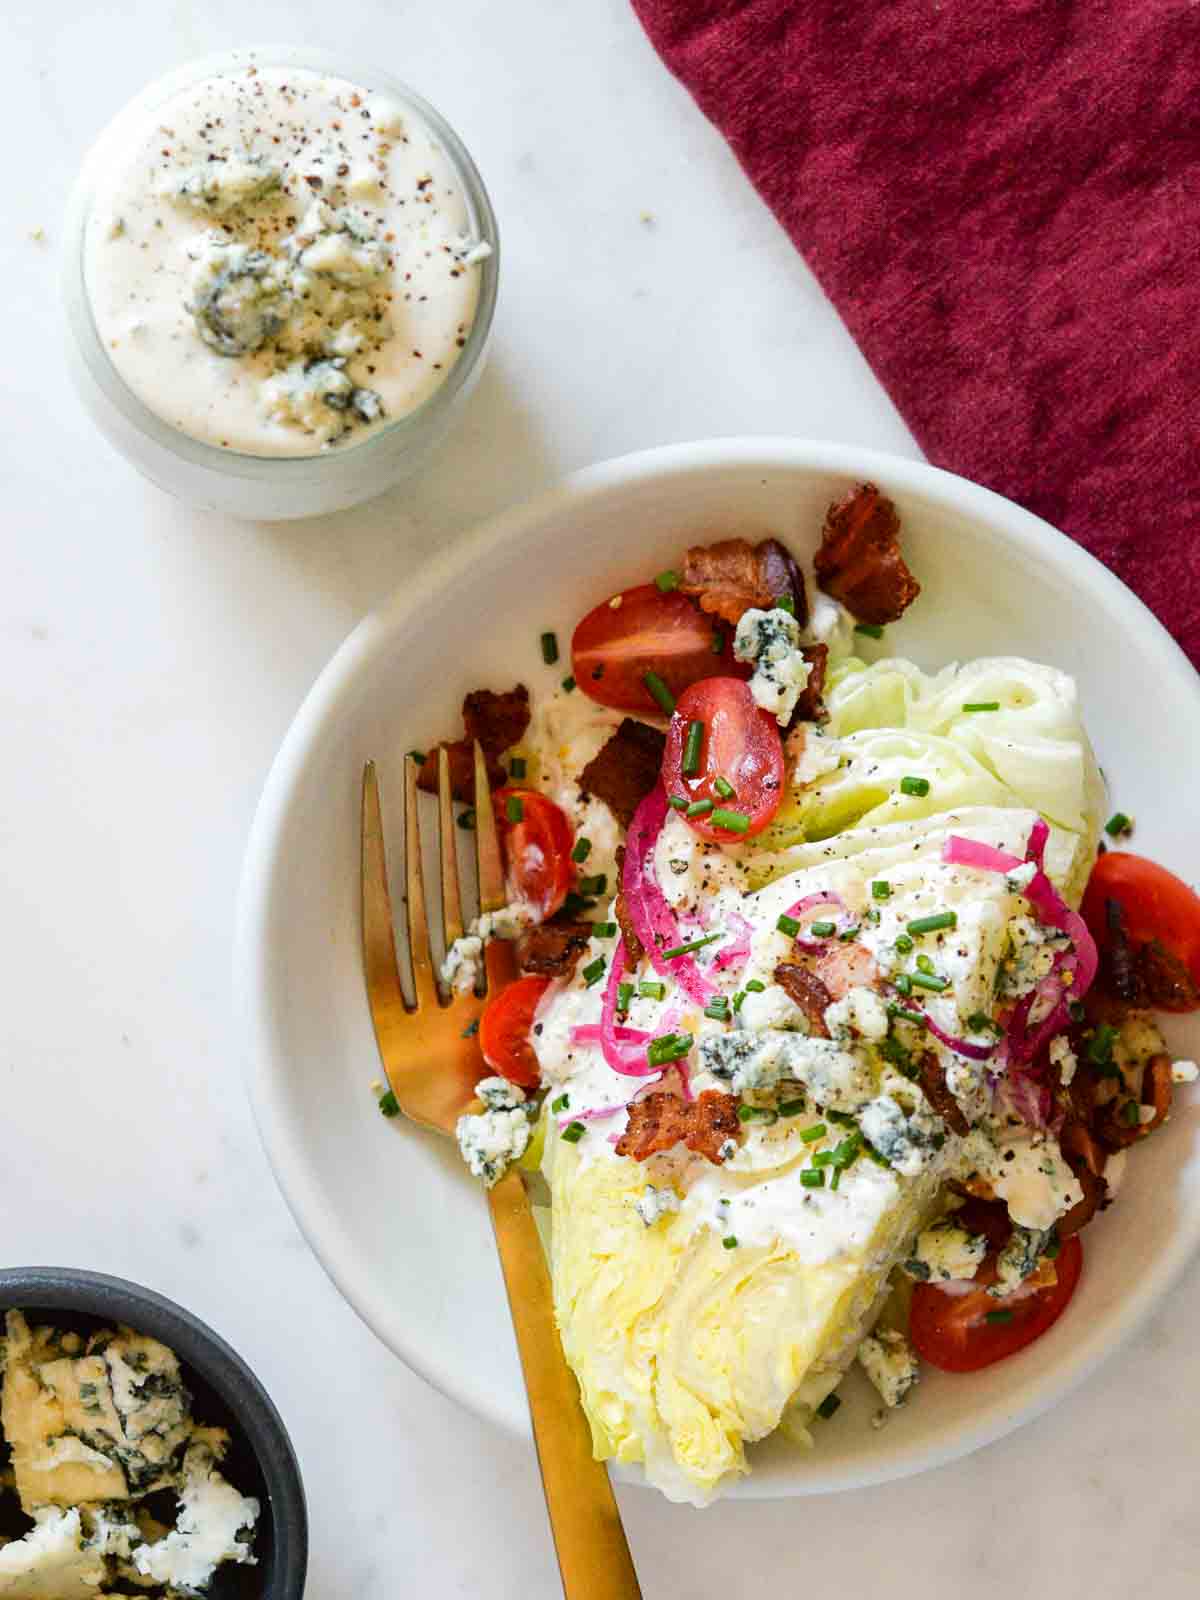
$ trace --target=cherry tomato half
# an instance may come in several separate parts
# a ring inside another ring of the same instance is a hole
[[[1050,1287],[1020,1291],[999,1301],[986,1292],[996,1275],[994,1254],[988,1256],[976,1274],[975,1287],[954,1293],[946,1286],[923,1282],[914,1288],[910,1318],[910,1336],[919,1356],[931,1365],[948,1372],[971,1372],[1000,1361],[1026,1347],[1049,1329],[1066,1308],[1079,1281],[1084,1253],[1077,1234],[1063,1240],[1055,1265],[1058,1281]]]
[[[488,1001],[480,1020],[479,1043],[484,1059],[492,1070],[521,1087],[533,1087],[539,1083],[539,1069],[530,1038],[535,1012],[552,979],[543,976],[529,975],[517,980]]]
[[[663,780],[668,796],[682,797],[690,803],[710,800],[714,812],[686,819],[694,830],[706,839],[726,843],[759,834],[771,821],[781,805],[785,770],[782,743],[776,719],[757,706],[745,681],[714,676],[692,686],[679,698],[668,732],[663,764]],[[696,774],[685,777],[683,770],[690,726],[698,721],[704,728]],[[748,827],[736,830],[713,824],[712,817],[717,809],[741,814],[748,819]]]
[[[538,791],[508,787],[495,791],[494,804],[506,868],[506,879],[510,900],[523,901],[537,909],[544,921],[561,907],[575,877],[571,857],[574,840],[571,825],[561,808]]]
[[[572,669],[578,688],[591,699],[611,707],[632,711],[658,712],[662,709],[643,682],[646,672],[656,673],[676,699],[690,685],[713,674],[749,678],[753,666],[733,659],[731,629],[698,609],[687,597],[674,589],[663,594],[654,583],[627,589],[587,613],[576,627],[572,641]]]
[[[1099,947],[1106,948],[1110,938],[1104,903],[1111,898],[1122,906],[1124,930],[1136,946],[1157,939],[1188,968],[1194,980],[1200,985],[1200,897],[1183,881],[1159,864],[1130,852],[1108,851],[1096,861],[1083,900],[1082,913]]]

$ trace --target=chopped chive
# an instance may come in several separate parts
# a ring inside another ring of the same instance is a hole
[[[1015,1317],[1013,1311],[1004,1309],[997,1309],[986,1313],[985,1319],[988,1324],[1001,1325],[1011,1323]]]
[[[859,623],[853,628],[856,634],[878,640],[883,637],[884,629],[882,625],[866,623]]]
[[[624,1012],[628,1011],[634,997],[634,984],[626,982],[618,985],[618,1009]]]
[[[686,811],[689,803],[685,797],[674,795],[668,796],[668,803],[670,807],[678,811]]]
[[[733,785],[722,775],[715,778],[713,786],[719,796],[724,799],[736,799],[736,791]]]
[[[796,616],[796,606],[794,596],[790,593],[785,593],[775,597],[774,608],[783,610],[793,616]]]
[[[833,921],[819,920],[809,924],[809,932],[820,939],[832,936],[836,930],[836,925]]]
[[[897,992],[905,996],[911,995],[912,989],[912,978],[907,973],[901,973],[896,975],[893,981]]]
[[[664,982],[649,980],[640,980],[638,987],[640,996],[661,1002],[665,998],[666,986]]]
[[[690,818],[706,815],[714,809],[714,803],[709,799],[702,799],[691,803],[686,807],[685,815]]]
[[[670,592],[679,588],[681,580],[679,573],[673,570],[667,570],[658,574],[654,580],[657,589],[662,593]]]
[[[779,916],[777,922],[777,930],[790,937],[794,937],[799,933],[800,925],[796,919],[784,913]]]
[[[520,779],[526,777],[527,767],[527,763],[525,758],[515,756],[510,758],[509,767],[509,775],[515,779]]]
[[[601,895],[605,892],[607,885],[607,875],[602,873],[583,877],[578,880],[578,890],[582,895],[597,896]]]
[[[690,941],[662,952],[662,960],[670,960],[702,948],[719,939],[725,937],[725,931],[721,930],[717,932]]]
[[[833,1166],[844,1169],[852,1166],[862,1152],[863,1139],[856,1129],[849,1137],[841,1142],[833,1151]]]
[[[474,807],[468,807],[461,812],[457,819],[457,825],[466,830],[474,830],[476,823],[476,815]]]
[[[778,1110],[781,1117],[790,1118],[804,1113],[808,1102],[803,1097],[778,1103]],[[801,1138],[806,1137],[802,1132]]]
[[[571,1143],[578,1143],[586,1131],[585,1123],[573,1121],[562,1132],[561,1136],[564,1141]]]
[[[840,1407],[842,1402],[836,1393],[829,1393],[816,1410],[816,1415],[823,1420],[829,1420]]]
[[[601,939],[614,937],[618,931],[618,924],[609,920],[602,922],[595,922],[592,926],[592,936]]]
[[[643,676],[643,684],[667,717],[673,715],[675,708],[675,699],[667,685],[659,675],[652,671],[647,671]]]
[[[517,795],[509,795],[506,800],[505,814],[508,821],[515,824],[521,822],[524,817],[524,806],[523,799]]]
[[[768,1107],[760,1107],[743,1104],[739,1108],[738,1114],[741,1121],[746,1122],[757,1120],[772,1122],[777,1120],[778,1114],[775,1109]]]
[[[571,853],[571,860],[580,864],[586,860],[592,849],[592,842],[586,836],[582,836],[577,839]]]
[[[935,970],[932,960],[928,955],[922,952],[917,955],[916,960],[916,965],[919,971],[928,974],[933,974]]]
[[[582,975],[588,988],[594,986],[603,976],[606,969],[606,959],[601,956],[594,960],[582,969]]]
[[[742,812],[718,807],[712,811],[711,821],[713,825],[737,833],[748,833],[750,825],[750,817]]]
[[[919,797],[928,796],[930,789],[930,783],[927,779],[915,776],[903,776],[899,786],[902,793]]]
[[[1047,1243],[1043,1251],[1044,1256],[1048,1259],[1052,1261],[1057,1259],[1061,1251],[1061,1241],[1056,1231]]]
[[[724,996],[717,996],[704,1007],[703,1015],[711,1019],[726,1021],[729,1017],[729,1002]]]
[[[831,1191],[835,1191],[839,1188],[842,1168],[836,1165],[832,1168],[829,1186]]]
[[[852,1128],[857,1128],[855,1117],[851,1114],[833,1109],[829,1109],[825,1114],[828,1121],[840,1126]]]
[[[559,648],[556,634],[552,631],[546,631],[541,636],[541,649],[544,662],[548,665],[556,663],[559,658]]]
[[[825,1173],[823,1169],[817,1168],[805,1168],[800,1171],[800,1181],[805,1188],[812,1188],[825,1187]]]
[[[725,642],[723,636],[720,631],[715,631],[712,637],[710,648],[712,654],[718,656],[723,653]]]
[[[955,929],[957,925],[957,914],[953,911],[946,911],[912,920],[907,923],[908,934],[918,936],[938,931]]]
[[[840,942],[851,942],[856,939],[861,930],[860,924],[854,924],[843,930],[838,936]]]
[[[568,1108],[569,1104],[569,1094],[564,1092],[551,1102],[550,1109],[552,1113],[558,1113]]]
[[[705,723],[700,720],[692,720],[688,724],[684,742],[681,764],[682,774],[686,777],[693,777],[699,772],[702,746],[705,732]]]
[[[475,1018],[462,1031],[461,1038],[468,1038],[473,1037],[478,1034],[480,1025],[479,1019]]]
[[[865,914],[865,920],[873,926],[879,925],[881,918],[881,913],[877,907],[872,906],[868,908]]]
[[[650,1066],[660,1066],[685,1057],[691,1049],[693,1041],[691,1034],[677,1034],[673,1033],[660,1036],[650,1041],[647,1050],[647,1061]]]
[[[874,880],[871,885],[871,890],[873,898],[880,900],[887,900],[891,895],[891,884],[886,880]]]
[[[409,757],[415,761],[418,766],[423,766],[427,758],[426,753],[415,749],[408,752]]]
[[[570,890],[563,904],[562,911],[567,918],[575,918],[581,913],[592,909],[595,905],[595,901]]]
[[[990,701],[988,702],[981,702],[963,703],[962,708],[963,713],[982,713],[1000,711],[1000,701]]]
[[[389,1089],[378,1098],[378,1109],[385,1118],[392,1118],[400,1114],[400,1107],[397,1099],[393,1091]]]
[[[564,692],[569,693],[575,689],[576,683],[574,676],[569,675],[562,680],[561,686]]]
[[[896,950],[903,954],[910,953],[914,947],[914,942],[907,934],[899,934],[894,942]]]
[[[927,1020],[921,1012],[912,1010],[893,1003],[888,1003],[885,1007],[890,1018],[916,1023],[924,1028],[927,1024]]]
[[[743,1003],[745,999],[745,990],[735,992],[732,1001],[732,1008],[734,1013],[740,1012]]]
[[[814,1167],[820,1169],[834,1164],[834,1151],[817,1151],[812,1158],[812,1163]]]
[[[734,1236],[726,1236],[722,1241],[723,1246],[727,1251],[738,1247],[738,1239]]]
[[[994,1031],[999,1032],[999,1027],[987,1014],[980,1011],[975,1011],[967,1019],[968,1031],[975,1032]]]
[[[914,986],[932,992],[939,993],[949,988],[949,980],[941,976],[928,974],[923,972],[911,973],[911,981]]]
[[[1100,1024],[1087,1045],[1087,1059],[1094,1064],[1104,1064],[1112,1060],[1113,1045],[1119,1034],[1119,1029],[1109,1024]]]
[[[1108,821],[1105,825],[1105,831],[1111,837],[1131,834],[1133,827],[1132,819],[1122,812],[1117,811]]]
[[[819,1122],[801,1131],[800,1136],[803,1142],[808,1143],[816,1142],[826,1136],[827,1126],[824,1122]],[[795,1103],[803,1105],[803,1101]]]
[[[766,985],[760,980],[756,979],[752,979],[747,981],[745,986],[747,991],[758,993],[764,992]]]
[[[1134,1126],[1140,1124],[1140,1107],[1137,1101],[1131,1099],[1126,1101],[1119,1114],[1121,1121],[1127,1126]]]

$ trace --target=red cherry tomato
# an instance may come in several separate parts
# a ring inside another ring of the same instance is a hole
[[[735,661],[732,652],[732,634],[728,626],[702,611],[677,589],[663,593],[653,583],[628,589],[595,607],[577,624],[572,641],[572,669],[578,688],[590,698],[608,706],[631,711],[658,712],[662,709],[643,683],[647,671],[657,673],[675,698],[700,679],[716,674],[749,678],[753,666]]]
[[[539,1083],[539,1069],[530,1038],[536,1009],[551,981],[548,977],[529,975],[519,979],[488,1001],[480,1020],[479,1041],[482,1055],[490,1068],[521,1087],[533,1087]]]
[[[918,1355],[931,1365],[948,1372],[972,1372],[999,1361],[1026,1347],[1049,1329],[1066,1308],[1079,1281],[1084,1253],[1077,1234],[1063,1240],[1055,1265],[1058,1280],[1052,1287],[1020,1291],[999,1301],[985,1291],[996,1279],[995,1254],[986,1257],[973,1282],[978,1286],[956,1294],[939,1284],[921,1283],[914,1289],[910,1318],[910,1336]]]
[[[663,764],[663,779],[668,796],[683,797],[690,803],[709,799],[714,807],[743,814],[750,820],[744,832],[713,825],[710,814],[687,819],[696,832],[707,839],[726,843],[758,834],[772,821],[782,801],[785,768],[782,743],[776,719],[756,705],[746,682],[726,677],[711,677],[691,687],[679,698],[668,732]],[[683,776],[689,724],[704,723],[698,770],[694,776]],[[722,794],[718,779],[734,791]]]
[[[1104,903],[1111,898],[1121,904],[1125,931],[1136,946],[1156,939],[1187,966],[1193,978],[1200,984],[1200,898],[1187,884],[1159,864],[1127,851],[1110,851],[1099,857],[1094,867],[1083,899],[1082,912],[1089,928],[1101,949],[1107,946],[1110,936]]]
[[[565,814],[556,804],[535,790],[506,787],[495,792],[494,803],[506,867],[506,878],[510,899],[526,902],[538,910],[543,921],[560,909],[575,877],[571,857],[574,842],[572,828]],[[510,808],[521,813],[518,821],[509,817]]]

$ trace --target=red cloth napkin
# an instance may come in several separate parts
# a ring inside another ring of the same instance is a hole
[[[1006,494],[1065,530],[1110,566],[1147,602],[1200,666],[1200,8],[1191,0],[1002,0],[972,5],[936,0],[632,0],[657,50],[730,143],[747,173],[812,267],[930,459]]]

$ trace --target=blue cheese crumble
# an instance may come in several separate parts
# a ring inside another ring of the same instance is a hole
[[[734,643],[734,654],[737,660],[754,664],[755,670],[749,685],[755,703],[785,725],[790,721],[798,700],[808,683],[810,669],[800,647],[800,629],[795,617],[779,607],[768,612],[752,608],[746,611],[738,623]]]
[[[476,1084],[476,1095],[483,1104],[483,1110],[476,1114],[468,1113],[459,1118],[456,1127],[456,1135],[462,1157],[472,1174],[490,1188],[498,1182],[512,1163],[520,1159],[528,1146],[532,1130],[524,1093],[520,1088],[501,1077],[491,1077]]]
[[[987,1253],[988,1243],[985,1235],[972,1233],[961,1226],[950,1216],[933,1224],[918,1235],[910,1259],[904,1263],[905,1273],[919,1281],[963,1281],[972,1279]]]
[[[919,1364],[916,1355],[902,1333],[889,1329],[878,1329],[862,1341],[857,1352],[857,1360],[887,1408],[892,1409],[902,1404],[919,1381]]]
[[[679,1212],[680,1206],[680,1197],[672,1187],[658,1187],[648,1184],[642,1195],[634,1203],[635,1209],[646,1227],[652,1227],[666,1215]]]
[[[699,1049],[702,1067],[729,1085],[735,1094],[768,1092],[786,1080],[802,1084],[818,1104],[853,1113],[871,1095],[870,1072],[855,1056],[831,1040],[773,1030],[756,1033],[739,1030],[702,1038]]]

